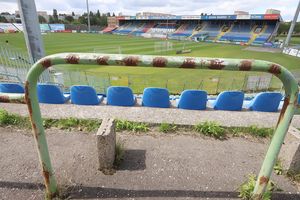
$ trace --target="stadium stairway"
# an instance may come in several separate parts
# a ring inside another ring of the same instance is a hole
[[[231,24],[231,25],[228,30],[224,31],[222,31],[225,25],[223,25],[221,29],[219,30],[221,30],[219,34],[215,39],[214,41],[216,42],[217,41],[223,36],[226,34],[226,33],[231,32],[232,28],[233,28],[234,24]]]
[[[150,23],[146,24],[142,31],[142,32],[146,33],[147,32],[157,24],[154,23]]]
[[[257,25],[255,25],[252,30],[251,33],[251,37],[249,41],[248,40],[248,45],[252,44],[258,36],[259,36],[265,32],[268,26],[266,25],[264,25],[260,33],[255,33],[255,31],[257,27]]]
[[[188,24],[183,24],[173,33],[176,34],[183,33],[186,29],[188,26]]]
[[[207,23],[204,23],[196,27],[193,31],[191,36],[188,37],[191,38],[195,35],[202,31],[204,28],[205,30],[205,28],[207,25]]]
[[[136,27],[129,33],[127,34],[133,34],[142,30],[143,28],[144,30],[144,26],[147,24],[144,23],[142,24],[141,24]]]

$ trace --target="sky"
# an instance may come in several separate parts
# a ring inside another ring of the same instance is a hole
[[[180,15],[200,15],[201,13],[216,14],[232,14],[236,10],[248,11],[251,14],[264,14],[266,9],[271,8],[281,10],[281,14],[284,20],[287,21],[292,20],[296,10],[299,0],[282,0],[278,1],[270,0],[89,0],[89,6],[91,11],[97,11],[98,9],[102,12],[113,12],[117,14],[121,12],[124,15],[135,15],[135,13],[147,11],[152,12],[159,12]],[[57,9],[59,13],[70,13],[73,11],[77,14],[81,14],[86,11],[86,0],[35,0],[37,9],[39,11],[46,11],[51,15],[53,8]],[[0,12],[6,11],[12,13],[16,10],[18,11],[17,0],[0,0]]]

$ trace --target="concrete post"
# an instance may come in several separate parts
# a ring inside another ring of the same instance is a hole
[[[290,127],[288,133],[285,139],[279,156],[282,163],[284,169],[289,171],[293,173],[300,173],[300,131],[297,129],[291,126]]]
[[[99,170],[106,174],[109,174],[113,168],[113,166],[115,158],[116,138],[115,128],[114,119],[103,119],[101,124],[96,135],[97,141],[98,158],[99,164]]]

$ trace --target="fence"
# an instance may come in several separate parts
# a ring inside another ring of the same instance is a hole
[[[28,54],[23,52],[23,51],[13,47],[11,45],[7,44],[0,43],[0,73],[1,79],[4,79],[8,81],[19,81],[23,82],[26,80],[26,76],[29,70],[33,63],[29,57]],[[46,71],[39,79],[40,82],[48,82],[52,81],[49,78],[50,76],[48,71]]]
[[[276,78],[274,76],[260,73],[252,73],[240,72],[238,76],[231,77],[228,72],[223,72],[219,74],[215,73],[206,74],[191,78],[187,75],[186,77],[176,77],[173,74],[153,77],[151,73],[138,75],[119,73],[106,73],[93,71],[93,69],[84,70],[71,68],[67,70],[64,68],[53,68],[52,73],[46,72],[40,77],[40,82],[45,83],[58,83],[64,85],[66,92],[70,86],[79,84],[88,85],[95,87],[98,93],[106,93],[106,88],[112,85],[128,86],[132,88],[135,93],[142,93],[145,87],[163,87],[169,89],[170,93],[175,94],[179,94],[186,89],[198,89],[205,90],[210,94],[217,94],[221,91],[228,90],[241,90],[247,92],[253,92],[273,90],[282,90],[282,83]],[[26,75],[32,63],[26,53],[7,44],[0,44],[0,80],[19,82],[24,82],[26,78]],[[112,47],[112,49],[94,49],[96,53],[110,53],[112,50],[116,50],[112,53],[121,53],[121,47]],[[295,75],[298,75],[300,81],[300,71],[294,71]]]

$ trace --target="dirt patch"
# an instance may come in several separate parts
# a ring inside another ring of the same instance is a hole
[[[110,199],[205,199],[237,199],[237,188],[245,180],[247,175],[251,173],[257,174],[269,143],[252,141],[243,138],[235,137],[222,141],[204,137],[198,137],[187,135],[154,133],[138,134],[118,133],[118,137],[124,144],[126,149],[123,163],[114,175],[106,176],[97,170],[96,142],[93,134],[63,132],[58,130],[48,130],[47,135],[50,154],[57,179],[60,185],[68,185],[64,189],[69,194],[69,198],[80,199],[95,199],[99,198]],[[44,199],[44,194],[41,173],[33,138],[29,131],[0,128],[0,147],[1,151],[0,158],[0,195],[2,199]],[[272,179],[285,191],[276,195],[274,199],[299,199],[296,188],[286,179],[282,176],[273,175]]]

